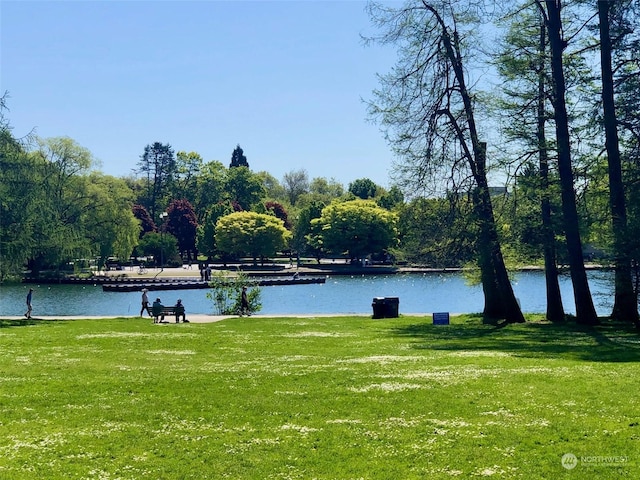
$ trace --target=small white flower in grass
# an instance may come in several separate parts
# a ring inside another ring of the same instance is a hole
[[[448,471],[443,472],[451,476],[459,476],[463,474],[463,471],[459,470],[446,470]]]
[[[316,337],[321,338],[328,337],[350,337],[355,335],[347,333],[326,332],[312,331],[308,331],[306,332],[302,332],[282,335],[282,337],[289,338],[293,338]]]
[[[424,360],[424,357],[418,356],[408,356],[386,355],[378,355],[376,356],[360,357],[348,359],[342,359],[337,361],[336,363],[376,363],[385,364],[397,362],[411,362],[420,361]]]
[[[420,419],[406,419],[402,417],[391,417],[379,423],[381,426],[387,428],[403,427],[407,428],[411,428],[415,427],[421,423]]]
[[[161,337],[166,338],[173,338],[180,337],[187,338],[189,337],[196,338],[198,334],[192,333],[174,331],[176,332],[166,331],[164,332],[145,333],[139,332],[108,332],[92,334],[85,334],[77,335],[76,339],[110,338],[141,338],[150,337],[157,338]]]
[[[531,421],[524,424],[525,426],[530,427],[547,427],[551,425],[551,422],[546,419],[535,419]]]
[[[350,387],[349,390],[358,393],[366,393],[372,390],[380,390],[384,392],[397,392],[416,389],[425,388],[425,386],[417,384],[395,383],[382,383],[378,384],[373,384],[366,386],[358,388],[354,387]]]
[[[514,468],[508,468],[506,471],[504,468],[497,465],[493,465],[495,466],[480,468],[477,469],[470,475],[475,476],[489,476],[498,475],[502,476],[508,473],[512,473],[518,469]]]
[[[489,415],[498,416],[511,417],[515,417],[515,414],[504,408],[500,408],[499,410],[493,411],[481,412],[480,415]]]
[[[500,351],[486,350],[462,350],[460,351],[450,352],[445,355],[452,357],[493,357],[498,358],[505,357],[509,357],[514,356],[510,353]]]
[[[356,419],[335,419],[333,420],[327,420],[326,423],[333,424],[362,424],[362,420]]]
[[[472,425],[464,420],[456,419],[446,419],[430,418],[426,420],[438,426],[444,427],[455,428],[468,427]]]
[[[301,434],[306,435],[312,432],[315,432],[320,430],[316,428],[297,425],[291,424],[285,424],[280,427],[281,430],[286,430],[284,431],[291,430],[296,431]]]

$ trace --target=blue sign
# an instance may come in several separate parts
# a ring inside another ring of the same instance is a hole
[[[449,325],[449,313],[447,312],[438,312],[432,314],[433,318],[433,324],[436,325]]]

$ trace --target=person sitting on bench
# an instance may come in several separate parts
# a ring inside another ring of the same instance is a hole
[[[154,319],[154,323],[159,323],[163,321],[164,319],[163,307],[164,308],[159,297],[153,302],[152,307],[152,315]]]
[[[176,323],[180,323],[179,322],[181,316],[182,318],[183,323],[189,323],[189,322],[186,318],[185,308],[183,304],[181,299],[178,299],[176,304],[175,307]]]

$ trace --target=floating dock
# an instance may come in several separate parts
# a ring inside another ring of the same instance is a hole
[[[169,290],[200,289],[210,288],[210,283],[203,281],[168,279],[154,280],[145,279],[136,281],[122,281],[102,283],[102,287],[103,291],[118,292],[125,292],[140,291],[145,288],[150,291]],[[251,280],[251,282],[260,286],[280,286],[291,285],[314,284],[322,284],[326,282],[326,277],[301,277],[299,278],[259,278]]]

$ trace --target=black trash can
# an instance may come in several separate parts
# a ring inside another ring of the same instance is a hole
[[[385,301],[384,297],[374,297],[372,302],[373,314],[372,318],[376,319],[385,318],[386,308]]]
[[[373,312],[373,319],[388,318],[397,318],[399,315],[399,297],[374,297],[372,302]]]
[[[399,318],[399,297],[384,297],[385,309],[385,318]]]

